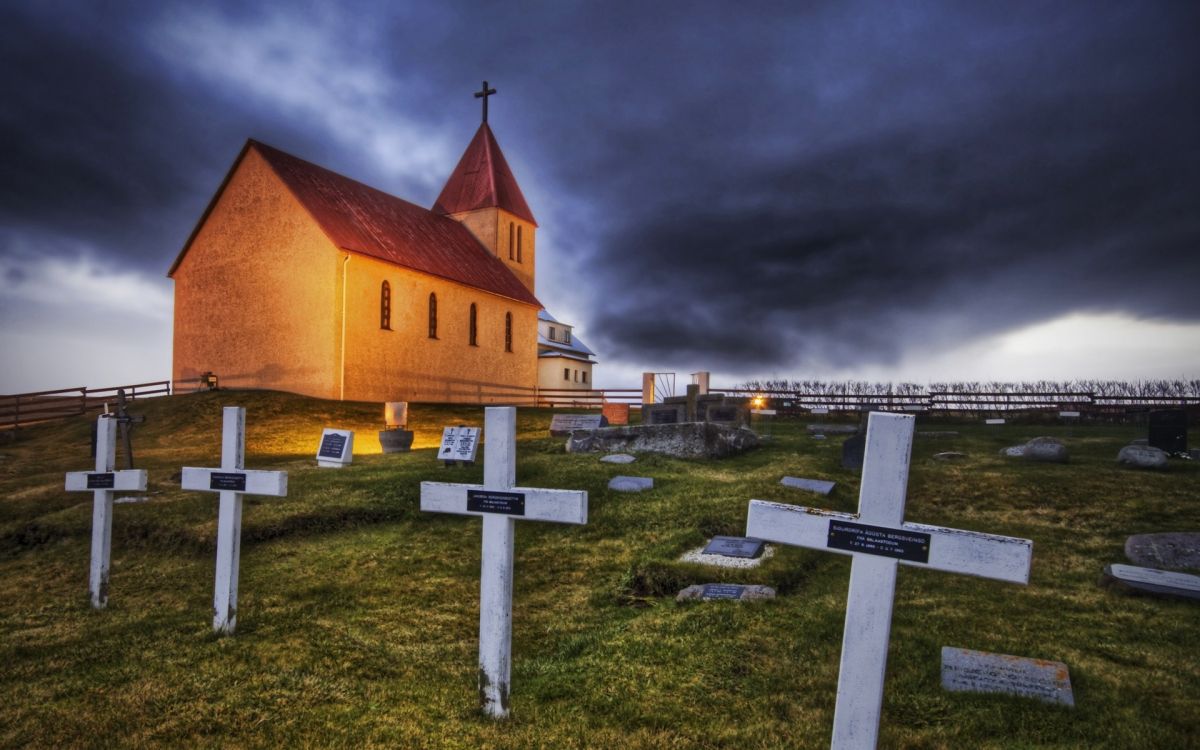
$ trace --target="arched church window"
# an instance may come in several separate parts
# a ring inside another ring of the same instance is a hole
[[[505,319],[505,352],[512,352],[512,316],[511,312],[507,312]]]
[[[428,301],[428,337],[432,339],[437,339],[437,301],[436,294],[431,292]]]
[[[510,221],[509,228],[509,240],[508,255],[510,260],[514,260],[514,223]]]
[[[522,227],[518,226],[516,230],[517,234],[516,259],[518,263],[523,262],[522,257],[523,246],[522,233]]]
[[[390,322],[391,316],[391,291],[389,282],[385,280],[381,286],[380,311],[380,329],[391,330]]]
[[[473,346],[477,346],[477,308],[475,303],[470,304],[469,317],[469,345]]]

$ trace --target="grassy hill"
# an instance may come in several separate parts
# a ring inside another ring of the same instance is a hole
[[[33,427],[0,448],[0,745],[41,747],[204,746],[768,748],[829,746],[850,560],[843,556],[786,547],[753,571],[706,568],[675,561],[714,534],[741,534],[751,497],[854,511],[858,477],[840,467],[840,439],[812,441],[799,423],[776,423],[770,445],[733,460],[698,462],[646,456],[631,466],[602,465],[595,456],[564,454],[562,440],[548,437],[549,410],[519,410],[518,483],[589,491],[587,526],[517,523],[512,720],[496,724],[475,710],[480,525],[475,519],[419,512],[419,480],[482,481],[482,467],[443,469],[433,455],[443,424],[482,424],[482,408],[413,406],[416,451],[393,456],[377,452],[381,405],[319,401],[280,393],[223,391],[137,402],[132,412],[147,415],[134,437],[137,465],[150,471],[146,502],[116,505],[109,607],[97,613],[86,604],[91,494],[63,492],[63,472],[89,468],[89,419]],[[1164,474],[1117,468],[1116,450],[1141,432],[1134,426],[1021,426],[933,426],[961,431],[960,438],[918,438],[914,445],[907,519],[1034,539],[1033,571],[1028,588],[900,566],[880,747],[1188,747],[1200,733],[1200,607],[1195,603],[1126,596],[1096,586],[1103,564],[1124,561],[1123,542],[1130,533],[1200,529],[1200,465],[1176,460]],[[222,405],[247,407],[246,467],[289,471],[289,497],[245,500],[237,635],[218,639],[210,633],[217,496],[178,488],[180,466],[217,466]],[[944,693],[940,686],[940,648],[947,645],[1063,661],[1069,665],[1077,706],[1074,710],[1014,697]],[[673,595],[687,584],[719,581],[772,584],[780,597],[771,602],[676,604]],[[1043,433],[1064,438],[1073,452],[1068,465],[1028,465],[999,458],[998,449]],[[317,470],[313,456],[323,426],[356,429],[355,463],[341,470]],[[779,486],[783,474],[837,480],[834,495],[824,498]],[[655,490],[630,496],[605,489],[617,473],[655,477]],[[935,462],[932,453],[964,450],[963,462]]]

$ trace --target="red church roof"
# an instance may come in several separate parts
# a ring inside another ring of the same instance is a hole
[[[483,122],[451,175],[433,207],[434,212],[449,214],[484,208],[499,207],[537,226],[535,220],[489,126]]]
[[[456,221],[251,139],[246,144],[226,179],[226,184],[248,151],[253,149],[262,156],[338,248],[366,255],[419,271],[451,280],[521,302],[541,307],[535,296],[501,261],[486,250],[464,225]],[[223,190],[224,183],[168,273],[173,274]]]

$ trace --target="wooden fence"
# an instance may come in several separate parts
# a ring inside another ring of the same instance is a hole
[[[117,391],[123,389],[127,399],[171,394],[171,381],[150,382],[101,388],[90,388],[82,387],[8,395],[0,395],[0,429],[15,429],[36,423],[59,418],[82,415],[101,408],[105,402],[114,403],[117,397]]]

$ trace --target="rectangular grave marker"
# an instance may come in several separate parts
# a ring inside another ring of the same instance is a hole
[[[685,418],[686,405],[673,403],[665,404],[648,404],[643,407],[642,416],[643,424],[655,425],[660,424],[672,424],[684,422]]]
[[[594,430],[606,425],[603,415],[589,414],[555,414],[552,418],[549,430],[551,435],[557,437],[566,437],[574,430]]]
[[[461,461],[473,464],[476,459],[480,433],[480,427],[460,426],[454,427],[445,427],[438,453],[438,458],[448,462]]]
[[[829,409],[825,407],[814,407],[809,410],[809,414],[829,414]]]
[[[1067,666],[1061,662],[1027,658],[952,647],[943,647],[941,652],[942,662],[941,681],[943,689],[956,692],[1004,693],[1036,698],[1048,702],[1074,706],[1074,700]]]
[[[702,554],[717,554],[730,557],[747,558],[757,558],[762,554],[764,546],[763,540],[746,537],[722,536],[714,536],[707,546],[703,549]]]
[[[103,416],[97,419],[95,472],[68,472],[65,477],[65,491],[93,491],[91,554],[89,572],[89,591],[92,608],[101,609],[107,605],[111,557],[111,529],[115,491],[145,491],[147,486],[147,474],[145,470],[114,470],[117,427],[117,419]]]
[[[1144,567],[1120,564],[1110,564],[1105,566],[1102,579],[1105,583],[1118,585],[1129,590],[1171,597],[1190,599],[1200,599],[1200,576],[1181,572],[1167,571]]]
[[[1001,425],[1006,424],[1006,420],[1002,418],[996,418],[992,419],[986,419],[985,422],[986,425]]]
[[[702,599],[740,599],[744,590],[744,586],[736,584],[706,584],[703,586]]]
[[[483,520],[480,599],[479,690],[482,710],[493,718],[505,718],[508,714],[511,667],[511,636],[515,521],[524,520],[577,524],[587,523],[587,491],[577,491],[515,487],[516,453],[516,409],[512,407],[490,407],[485,410],[485,429],[488,436],[485,452],[483,485],[421,482],[421,511],[480,516]]]
[[[213,630],[220,634],[232,634],[236,625],[243,495],[248,494],[282,497],[287,495],[287,472],[244,469],[245,423],[245,409],[240,407],[223,407],[221,465],[220,469],[183,467],[181,485],[184,490],[219,492]]]
[[[836,483],[832,481],[822,480],[818,480],[785,476],[780,483],[786,487],[814,492],[821,495],[829,495],[834,488]]]
[[[349,430],[324,428],[316,457],[318,466],[326,468],[340,468],[352,462],[354,432]]]
[[[832,748],[873,748],[877,742],[897,567],[899,563],[1027,584],[1033,544],[1027,540],[905,522],[903,516],[915,418],[910,415],[871,413],[869,417],[858,514],[841,513],[757,500],[750,501],[746,535],[768,541],[830,551],[853,556],[832,737]],[[873,550],[877,533],[895,535],[885,545]],[[928,537],[928,551],[920,549]],[[830,546],[835,537],[841,546]]]
[[[1078,411],[1059,411],[1059,418],[1070,419],[1078,419],[1082,414]]]

